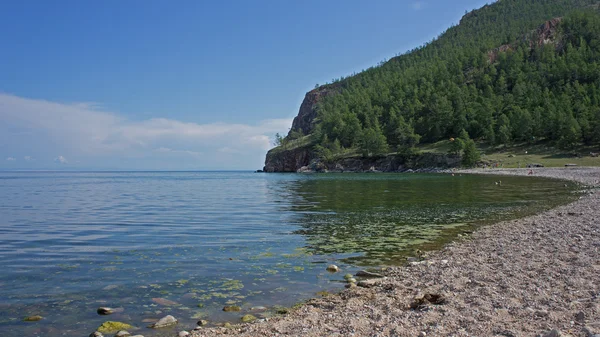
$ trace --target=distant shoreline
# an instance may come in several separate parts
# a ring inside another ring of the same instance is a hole
[[[498,223],[480,228],[470,238],[460,238],[439,251],[429,253],[424,261],[410,262],[407,266],[387,268],[383,273],[386,277],[320,299],[313,299],[287,315],[253,323],[238,325],[231,328],[200,328],[190,333],[192,337],[209,336],[225,333],[238,336],[284,335],[289,336],[366,336],[375,335],[420,336],[465,335],[502,336],[532,336],[547,333],[553,329],[576,336],[589,336],[600,333],[600,217],[600,168],[579,167],[575,168],[535,168],[533,176],[569,180],[587,186],[587,192],[576,201],[533,216]],[[529,176],[529,169],[457,170],[456,173]],[[433,303],[423,300],[423,295],[442,295],[444,304]]]

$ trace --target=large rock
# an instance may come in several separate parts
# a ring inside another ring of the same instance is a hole
[[[126,323],[114,321],[106,321],[96,330],[104,334],[113,333],[115,333],[121,330],[127,330],[132,328],[134,327]]]
[[[162,328],[174,325],[178,323],[177,319],[170,315],[167,315],[152,325],[151,324],[151,328],[156,328],[154,329],[161,328]]]

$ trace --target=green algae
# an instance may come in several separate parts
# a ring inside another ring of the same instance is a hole
[[[114,321],[105,321],[101,326],[97,328],[97,332],[98,331],[105,334],[111,333],[115,333],[121,330],[126,330],[134,328],[132,327],[134,326],[125,323]]]

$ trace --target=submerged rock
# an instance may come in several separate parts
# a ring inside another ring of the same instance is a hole
[[[190,336],[190,333],[186,331],[181,331],[178,333],[178,337],[185,337]]]
[[[333,265],[329,265],[326,269],[327,271],[332,272],[337,272],[339,271],[339,267],[335,265],[331,264]]]
[[[208,321],[206,320],[200,320],[197,322],[198,326],[204,326],[208,324]]]
[[[34,315],[32,316],[28,316],[23,319],[23,321],[29,322],[33,322],[42,320],[43,318],[43,317],[38,315]]]
[[[250,314],[246,314],[248,315],[244,315],[241,319],[243,322],[247,323],[253,321],[257,319],[256,317]]]
[[[105,333],[115,333],[121,330],[125,330],[133,328],[134,327],[130,325],[125,323],[114,321],[105,321],[97,330],[98,332]]]
[[[122,330],[120,331],[119,331],[113,336],[116,337],[130,337],[131,335],[128,331]]]
[[[226,312],[236,312],[241,311],[241,308],[239,306],[231,305],[227,305],[229,306],[225,306],[222,310]]]
[[[159,320],[150,327],[153,328],[161,328],[171,326],[177,324],[178,320],[173,317],[174,316],[168,315]]]
[[[88,336],[91,337],[104,337],[104,335],[98,331],[96,331],[92,333]]]
[[[175,306],[180,304],[178,303],[167,299],[161,298],[152,298],[152,301],[158,304],[165,306]]]

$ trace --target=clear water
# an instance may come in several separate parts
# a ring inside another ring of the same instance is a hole
[[[147,336],[173,336],[173,331],[193,328],[197,319],[206,319],[215,324],[226,321],[239,322],[241,316],[250,312],[259,317],[271,315],[279,307],[288,307],[321,291],[332,291],[343,287],[343,275],[361,268],[402,263],[416,249],[434,249],[481,224],[531,213],[563,203],[573,198],[574,186],[558,181],[535,178],[502,177],[502,185],[495,184],[499,177],[403,174],[327,174],[323,175],[259,174],[244,172],[0,172],[0,336],[86,336],[107,320],[122,321],[138,327],[137,332]],[[152,321],[168,314],[174,315],[181,322],[177,328],[158,331],[146,328]],[[123,308],[122,312],[107,316],[96,315],[99,306]],[[241,312],[226,313],[221,310],[228,303],[243,307]],[[38,322],[23,322],[23,317],[39,314],[45,318]],[[332,262],[344,271],[333,274],[324,269]],[[266,312],[251,311],[256,306],[268,307]]]

